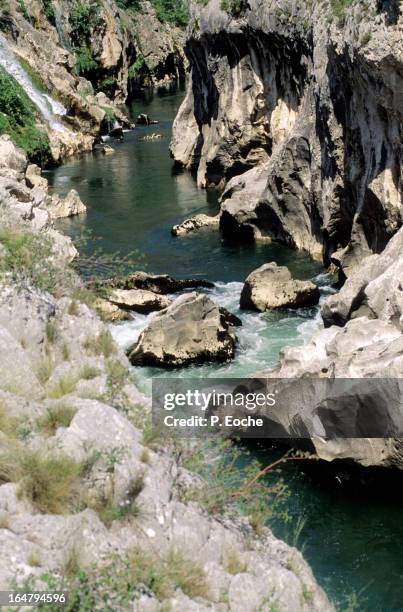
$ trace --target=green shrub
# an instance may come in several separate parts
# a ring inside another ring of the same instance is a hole
[[[77,75],[84,74],[96,69],[98,65],[95,59],[94,59],[92,50],[90,47],[83,45],[76,50],[76,54],[75,71]]]
[[[8,133],[16,144],[24,150],[30,160],[41,165],[46,165],[52,158],[47,134],[36,127],[37,110],[23,89],[12,76],[7,73],[1,66],[0,68],[0,134]]]
[[[142,72],[147,71],[148,71],[147,65],[144,56],[141,54],[139,54],[134,63],[130,66],[128,70],[128,74],[129,78],[137,78]]]
[[[56,22],[55,17],[55,12],[52,0],[42,0],[43,10],[46,17],[51,24],[51,25],[55,26]]]

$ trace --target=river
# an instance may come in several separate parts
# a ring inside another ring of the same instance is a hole
[[[242,318],[243,326],[239,332],[239,345],[235,361],[228,364],[203,366],[169,373],[175,376],[211,376],[242,377],[274,365],[282,348],[287,345],[304,343],[319,325],[318,309],[302,309],[296,312],[264,314],[239,312],[238,305],[242,282],[251,271],[270,260],[286,266],[299,279],[313,278],[321,287],[322,299],[329,293],[328,280],[320,265],[305,255],[275,244],[255,244],[241,245],[222,239],[219,233],[205,231],[179,239],[170,235],[171,226],[198,212],[214,214],[219,210],[216,192],[197,189],[194,179],[188,172],[174,169],[168,151],[172,122],[184,92],[168,91],[146,93],[129,108],[132,116],[144,111],[161,122],[157,125],[138,128],[125,134],[124,143],[113,144],[114,153],[110,155],[85,155],[49,172],[47,177],[55,190],[62,194],[74,187],[88,206],[87,215],[58,222],[60,229],[75,238],[88,229],[98,239],[89,241],[85,248],[90,254],[101,247],[105,252],[126,255],[135,249],[142,255],[136,268],[155,273],[167,273],[179,278],[204,278],[217,283],[210,296]],[[294,524],[304,525],[296,545],[301,548],[317,579],[339,610],[353,609],[371,611],[403,610],[403,554],[400,543],[403,539],[403,525],[400,500],[384,491],[346,486],[343,474],[335,472],[322,478],[291,464],[280,470],[290,489],[288,509]],[[112,327],[113,334],[122,347],[132,343],[147,323],[148,317],[138,315],[133,321]],[[135,375],[138,386],[148,393],[151,377],[167,373],[157,369],[135,368]],[[292,543],[296,531],[278,520],[271,525],[275,534]],[[153,132],[161,133],[164,138],[145,142],[142,137]],[[264,462],[270,462],[273,452],[255,450]]]

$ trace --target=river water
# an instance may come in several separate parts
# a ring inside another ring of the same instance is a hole
[[[89,229],[96,238],[84,247],[90,254],[101,247],[105,252],[126,255],[135,250],[142,255],[136,268],[155,273],[167,273],[179,278],[205,278],[216,283],[215,288],[208,291],[212,298],[239,316],[244,323],[238,334],[239,344],[236,359],[229,364],[207,365],[168,373],[173,376],[243,377],[274,365],[283,346],[305,342],[319,325],[318,309],[302,309],[296,312],[265,314],[239,312],[238,305],[242,282],[252,270],[269,261],[287,266],[298,279],[312,278],[320,285],[323,298],[329,293],[328,280],[320,265],[304,255],[274,244],[241,245],[222,239],[219,233],[206,231],[180,238],[170,236],[171,226],[196,213],[216,214],[218,207],[217,193],[197,189],[194,179],[188,172],[173,169],[168,150],[172,122],[184,92],[162,91],[158,93],[148,93],[134,102],[130,110],[133,117],[144,111],[161,122],[157,125],[138,128],[125,134],[124,142],[113,146],[115,150],[111,155],[86,155],[49,172],[48,177],[55,190],[62,194],[74,187],[88,206],[87,215],[59,222],[59,227],[74,238]],[[295,524],[304,525],[296,544],[303,552],[317,578],[339,610],[352,609],[374,611],[403,610],[403,554],[400,543],[403,539],[400,502],[389,495],[344,486],[340,474],[319,478],[291,463],[280,471],[290,487],[288,509],[294,528],[279,521],[271,526],[276,535],[294,544]],[[112,334],[123,347],[133,343],[150,318],[138,315],[133,321],[113,326]],[[152,376],[168,375],[159,369],[135,368],[135,376],[139,387],[148,393]],[[162,133],[163,139],[145,142],[142,137],[154,132]],[[263,462],[270,462],[273,452],[256,450]]]

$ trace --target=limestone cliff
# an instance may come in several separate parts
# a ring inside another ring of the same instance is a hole
[[[212,0],[205,6],[194,4],[186,49],[192,72],[186,98],[176,119],[171,150],[176,162],[196,169],[200,186],[216,185],[223,187],[221,224],[222,232],[245,239],[272,237],[294,248],[303,249],[327,264],[333,259],[348,276],[350,268],[365,255],[380,252],[402,223],[402,219],[403,43],[401,32],[403,17],[397,0],[309,2],[258,0],[226,2]]]

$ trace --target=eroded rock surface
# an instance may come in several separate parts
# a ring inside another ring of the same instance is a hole
[[[365,256],[381,252],[402,223],[401,143],[403,130],[402,103],[402,69],[403,47],[401,32],[403,15],[398,2],[344,4],[337,13],[334,3],[296,3],[290,0],[271,2],[250,0],[223,10],[223,4],[212,0],[195,6],[186,48],[192,72],[185,99],[175,120],[171,151],[177,163],[197,170],[198,184],[226,186],[222,199],[221,229],[229,237],[252,240],[262,236],[276,239],[293,248],[304,249],[327,264],[332,260],[348,275]]]
[[[180,296],[164,311],[154,317],[147,328],[141,335],[137,343],[129,353],[129,359],[133,364],[150,365],[166,367],[186,366],[195,363],[202,363],[210,361],[226,361],[234,357],[236,342],[236,338],[233,328],[234,324],[240,324],[239,320],[224,309],[219,307],[206,295],[193,293]]]
[[[113,291],[108,298],[111,303],[116,305],[123,309],[130,310],[137,312],[146,314],[155,311],[163,310],[171,304],[171,300],[165,296],[154,293],[155,292],[140,289],[124,290],[118,290]]]

